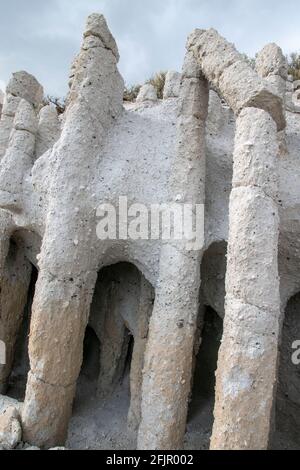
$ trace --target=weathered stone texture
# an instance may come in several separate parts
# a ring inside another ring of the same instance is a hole
[[[84,337],[87,327],[92,328],[100,345],[100,372],[97,377],[99,400],[108,399],[119,381],[125,366],[131,335],[133,343],[129,383],[131,396],[128,418],[129,428],[137,433],[138,449],[182,449],[183,445],[196,354],[200,342],[203,305],[211,306],[224,321],[224,332],[218,361],[212,449],[264,449],[268,446],[272,424],[273,399],[277,378],[277,358],[282,318],[280,312],[290,296],[299,291],[300,238],[299,147],[300,123],[291,96],[300,90],[287,76],[286,63],[281,50],[274,44],[267,45],[258,56],[255,71],[234,48],[214,30],[195,30],[189,38],[182,73],[167,72],[163,99],[158,99],[156,89],[150,83],[143,86],[135,103],[123,104],[124,83],[116,65],[119,57],[116,43],[102,15],[93,14],[88,18],[80,52],[72,64],[65,112],[59,117],[54,106],[41,106],[44,91],[35,78],[25,72],[14,74],[7,87],[0,123],[0,338],[6,342],[7,362],[0,369],[0,393],[6,390],[16,350],[16,341],[28,295],[32,262],[38,270],[30,324],[29,347],[30,366],[24,403],[18,404],[0,396],[0,446],[12,448],[18,444],[22,426],[24,442],[43,448],[65,445],[77,381],[82,366]],[[128,204],[181,203],[205,205],[205,223],[198,247],[186,240],[97,239],[98,205],[104,202],[117,206],[121,195],[128,195]],[[288,125],[284,139],[285,113]],[[10,412],[10,404],[19,410]]]
[[[176,449],[182,447],[187,414],[188,401],[190,390],[194,340],[197,323],[198,301],[200,281],[200,265],[203,247],[189,251],[185,239],[178,243],[174,242],[173,246],[169,243],[163,246],[160,257],[160,268],[155,301],[149,328],[149,337],[146,348],[142,395],[142,418],[138,436],[138,449]],[[178,201],[203,204],[205,195],[205,128],[208,106],[208,86],[205,78],[188,78],[184,72],[180,92],[177,126],[177,137],[176,156],[170,182],[170,197],[173,202]],[[165,355],[163,351],[169,351]]]
[[[11,406],[4,411],[0,415],[0,447],[6,450],[10,450],[14,449],[21,440],[22,436],[22,432],[17,409]]]
[[[213,28],[209,30],[195,30],[190,37],[188,41],[188,47],[192,52],[200,65],[202,70],[206,77],[221,93],[234,112],[238,115],[242,109],[250,106],[260,108],[270,113],[276,123],[279,131],[285,128],[285,119],[282,108],[282,101],[281,97],[277,95],[276,91],[267,85],[236,50],[234,46],[221,37]]]
[[[156,90],[154,86],[150,84],[146,84],[142,86],[136,99],[136,102],[152,101],[154,102],[158,100],[157,94]]]
[[[179,97],[180,89],[181,78],[181,74],[178,72],[172,71],[168,71],[166,75],[165,84],[163,94],[163,98],[165,99],[175,97]]]
[[[273,401],[276,379],[277,355],[280,320],[280,305],[278,263],[278,229],[279,225],[278,208],[275,198],[278,190],[278,177],[276,173],[276,163],[278,152],[276,127],[271,117],[263,110],[249,108],[242,111],[237,121],[234,155],[233,184],[229,207],[229,232],[227,262],[225,314],[224,331],[219,355],[216,388],[215,420],[211,442],[211,449],[266,449],[269,441]],[[264,171],[259,171],[258,162],[264,167]]]
[[[47,150],[51,149],[60,137],[61,129],[61,124],[58,116],[57,111],[54,105],[47,105],[42,108],[39,114],[39,120],[37,133],[36,140],[36,150],[35,148],[36,158],[37,158],[44,154]]]

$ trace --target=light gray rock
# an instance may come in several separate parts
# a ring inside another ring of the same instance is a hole
[[[278,75],[285,80],[287,79],[288,75],[288,67],[286,59],[280,47],[274,43],[267,44],[257,55],[255,62],[255,67],[260,76],[265,77],[272,75]]]
[[[297,90],[300,89],[300,80],[295,80],[293,83],[293,88],[295,92]]]
[[[136,99],[136,102],[139,103],[143,102],[148,101],[156,102],[158,100],[157,93],[155,87],[151,84],[144,84],[141,88]]]
[[[60,137],[61,129],[61,123],[60,123],[57,111],[54,105],[47,105],[42,108],[39,114],[39,120],[36,141],[36,158],[37,158],[44,154],[47,150],[51,149]]]
[[[13,75],[7,86],[6,92],[16,97],[24,98],[26,100],[36,108],[40,107],[43,97],[43,89],[36,79],[36,78],[24,71],[20,71],[13,74]]]
[[[68,450],[64,447],[53,447],[55,448],[51,448],[48,450],[53,451],[63,451]]]
[[[149,338],[147,344],[143,374],[142,399],[142,417],[138,435],[138,449],[182,449],[187,416],[193,358],[193,339],[196,331],[199,302],[200,273],[199,269],[204,247],[204,239],[198,247],[191,248],[185,239],[164,244],[160,252],[159,272],[154,305],[149,327]],[[184,203],[188,201],[193,204],[204,204],[205,196],[206,155],[205,148],[205,123],[207,118],[209,93],[208,84],[204,77],[196,78],[184,75],[180,90],[178,109],[175,155],[171,171],[169,185],[169,201],[174,202],[178,199]],[[169,350],[168,354],[162,359],[162,350]],[[187,281],[193,279],[192,283]]]
[[[287,102],[286,101],[287,81],[288,69],[288,65],[287,60],[282,51],[280,47],[273,43],[267,45],[258,53],[256,57],[255,64],[256,70],[261,77],[269,84],[271,88],[275,90],[277,94],[282,98],[283,103]]]
[[[5,96],[2,90],[0,88],[0,116],[1,118],[2,109],[4,100],[4,96]]]
[[[88,17],[84,34],[84,38],[91,36],[100,38],[103,46],[104,47],[112,51],[117,60],[119,60],[119,54],[117,45],[114,38],[111,33],[108,27],[105,19],[103,15],[92,14]]]
[[[132,278],[145,280],[144,290],[132,281],[126,270],[115,298],[105,291],[101,299],[106,321],[91,320],[109,360],[102,359],[101,385],[111,385],[111,376],[122,359],[122,335],[125,323],[136,337],[130,376],[131,398],[129,422],[138,432],[138,448],[182,449],[194,358],[193,344],[197,327],[201,261],[203,252],[201,300],[224,316],[225,270],[226,274],[225,328],[217,373],[217,388],[213,448],[266,448],[270,432],[274,385],[276,381],[275,357],[278,349],[280,316],[289,298],[300,290],[299,274],[300,254],[299,118],[294,105],[286,113],[286,141],[276,130],[284,128],[284,109],[279,85],[286,83],[277,54],[265,54],[260,57],[262,77],[246,63],[241,55],[214,30],[194,32],[190,37],[183,67],[179,98],[158,100],[149,86],[142,99],[123,108],[124,82],[118,71],[116,46],[102,16],[93,14],[88,20],[81,49],[72,66],[66,112],[58,119],[53,107],[40,108],[41,88],[31,77],[26,88],[19,75],[15,76],[5,97],[0,127],[0,289],[0,337],[5,339],[9,360],[0,370],[0,388],[4,391],[11,370],[15,344],[30,280],[31,262],[39,269],[33,304],[29,343],[30,367],[22,416],[22,427],[25,441],[42,448],[64,445],[82,359],[84,331],[87,325],[98,272],[104,267],[126,261],[132,263],[141,274]],[[178,201],[205,204],[205,229],[203,246],[194,251],[181,243],[158,240],[98,240],[96,232],[98,220],[96,208],[105,201],[117,206],[121,195],[128,196],[128,204],[139,202],[147,205]],[[149,295],[155,289],[154,307],[148,332]],[[228,264],[226,269],[226,243],[228,239]],[[253,376],[259,378],[254,388]],[[121,319],[115,315],[122,309]]]
[[[298,90],[294,92],[292,98],[293,102],[297,107],[297,105],[300,106],[300,91],[298,88]]]
[[[181,74],[179,72],[173,71],[168,71],[166,75],[165,84],[163,93],[163,97],[164,99],[176,97],[179,97],[180,89],[181,78]]]
[[[270,113],[277,125],[278,130],[285,129],[285,119],[282,107],[282,99],[273,88],[262,79],[258,75],[244,59],[242,55],[238,53],[233,45],[229,43],[223,38],[213,29],[207,30],[195,30],[189,38],[187,45],[194,55],[207,79],[218,89],[229,105],[238,116],[243,108],[251,106],[263,109]]]
[[[8,396],[4,395],[0,395],[0,414],[3,414],[7,409],[11,407],[15,408],[20,412],[22,408],[22,403]]]
[[[0,200],[1,206],[17,210],[20,207],[23,189],[23,184],[24,174],[31,169],[33,163],[35,147],[35,140],[37,129],[37,117],[32,105],[27,101],[22,99],[19,104],[15,116],[7,150],[1,162],[0,175]]]
[[[277,347],[279,339],[280,300],[278,264],[278,236],[279,218],[277,201],[278,181],[277,173],[279,152],[277,138],[276,126],[269,114],[262,110],[253,108],[246,108],[240,114],[237,120],[237,125],[233,161],[233,184],[229,205],[229,232],[228,241],[224,330],[219,354],[216,381],[216,399],[214,413],[215,418],[211,442],[211,449],[266,449],[269,441],[274,390],[276,385]],[[254,418],[256,425],[252,427]]]
[[[0,414],[0,446],[5,450],[9,450],[14,449],[21,440],[22,436],[22,431],[21,426],[19,420],[19,414],[16,408],[12,407],[9,407]]]
[[[3,105],[2,114],[0,122],[0,160],[3,158],[7,149],[10,137],[13,127],[15,114],[22,98],[23,99],[33,106],[36,111],[40,107],[43,97],[43,88],[34,77],[26,72],[15,72],[7,85],[6,93]]]

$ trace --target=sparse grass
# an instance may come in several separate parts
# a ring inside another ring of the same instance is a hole
[[[288,66],[288,73],[293,76],[294,80],[300,80],[300,53],[294,52],[287,56]],[[163,92],[165,84],[166,75],[166,71],[160,71],[152,76],[145,82],[153,85],[156,89],[158,98],[161,99],[163,98]],[[44,106],[52,104],[56,107],[58,114],[64,113],[66,107],[64,98],[60,98],[48,95],[44,100]],[[126,86],[124,92],[124,101],[130,102],[134,102],[140,90],[141,86],[140,84],[136,84],[131,86]],[[242,54],[243,57],[252,68],[255,68],[255,58],[250,57],[246,54]]]
[[[294,80],[300,80],[300,53],[298,53],[294,52],[287,56],[288,66],[289,66],[288,71],[289,74],[293,76]]]
[[[161,99],[163,98],[163,92],[165,83],[166,73],[167,72],[162,71],[155,74],[146,81],[145,83],[153,85],[156,90],[158,98]],[[141,85],[137,84],[129,87],[126,86],[124,92],[124,101],[130,102],[134,102],[140,90],[141,86]]]
[[[288,74],[293,76],[294,80],[300,80],[300,53],[298,53],[294,52],[286,56],[286,57],[288,64]],[[255,58],[250,58],[252,57],[247,56],[247,54],[242,54],[244,59],[248,62],[248,63],[253,69],[255,66]]]
[[[141,86],[142,85],[133,85],[129,87],[126,86],[124,92],[124,101],[130,102],[134,102],[140,90]]]
[[[255,67],[255,58],[249,56],[245,53],[242,54],[242,55],[245,61],[254,69]]]
[[[166,72],[164,71],[160,71],[147,80],[146,83],[153,85],[157,92],[157,95],[159,99],[162,99],[163,97],[163,93],[165,82],[166,76]]]
[[[65,110],[66,107],[64,98],[60,98],[48,95],[47,96],[44,100],[43,104],[46,106],[50,104],[53,104],[56,108],[58,114],[63,114]]]

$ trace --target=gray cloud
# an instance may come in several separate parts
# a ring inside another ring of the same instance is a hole
[[[286,53],[300,49],[299,4],[298,0],[263,0],[163,0],[25,0],[10,0],[2,4],[0,20],[0,87],[2,82],[7,82],[11,73],[16,70],[24,69],[34,74],[44,85],[47,93],[62,96],[66,93],[68,72],[71,61],[79,49],[85,18],[89,13],[96,11],[104,13],[119,46],[121,56],[120,69],[127,83],[131,84],[144,81],[155,71],[169,69],[180,69],[183,59],[186,36],[196,27],[201,28],[215,27],[243,52],[253,55],[265,44],[272,41],[277,42]]]

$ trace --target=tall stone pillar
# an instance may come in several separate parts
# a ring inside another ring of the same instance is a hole
[[[259,76],[263,78],[266,83],[271,86],[275,93],[282,98],[283,105],[283,109],[288,108],[292,105],[290,97],[287,92],[288,66],[287,60],[282,51],[281,48],[274,43],[269,43],[256,55],[255,67]],[[287,154],[287,148],[285,134],[285,128],[282,131],[278,132],[279,150],[281,155]]]
[[[142,374],[144,363],[145,352],[147,343],[149,322],[153,307],[153,289],[150,283],[141,275],[140,286],[140,296],[134,335],[134,344],[132,353],[132,357],[130,369],[130,405],[128,415],[128,428],[136,432],[141,422],[141,406],[142,384],[143,376]]]
[[[20,102],[22,98],[29,103],[37,110],[41,103],[43,98],[43,88],[33,76],[24,71],[20,71],[13,74],[8,84],[4,101],[0,123],[0,160],[2,159],[8,146],[10,135],[13,128],[14,118]]]
[[[12,368],[14,357],[16,340],[20,328],[27,299],[27,295],[30,282],[31,269],[31,265],[22,252],[16,245],[8,251],[4,260],[0,264],[0,340],[4,342],[6,351],[5,364],[0,364],[0,393],[5,394],[8,380]],[[6,241],[0,238],[0,244],[3,248]],[[9,238],[7,241],[9,245]]]
[[[278,251],[278,230],[279,220],[277,203],[278,189],[277,164],[278,149],[276,124],[266,111],[255,108],[244,108],[237,119],[234,155],[233,186],[230,198],[229,217],[229,229],[224,330],[219,356],[216,378],[216,398],[214,414],[215,418],[211,443],[211,449],[266,449],[268,445],[273,397],[276,375],[280,312],[279,282],[277,261]]]
[[[14,360],[15,345],[18,333],[27,299],[27,294],[30,281],[31,265],[19,248],[10,243],[10,239],[15,229],[15,225],[10,214],[0,210],[0,327],[0,339],[6,344],[6,365],[0,365],[0,390],[4,393]],[[18,107],[14,116],[9,142],[4,156],[1,162],[0,175],[0,207],[11,209],[21,208],[20,204],[24,174],[32,165],[35,145],[36,115],[33,106],[27,100],[19,98]]]
[[[273,87],[276,92],[284,101],[286,92],[286,83],[288,75],[288,66],[287,61],[280,47],[274,43],[270,43],[265,46],[256,56],[255,67],[258,74],[268,83]]]
[[[188,42],[188,46],[190,51],[194,56],[207,80],[217,89],[237,116],[244,108],[253,107],[265,110],[270,114],[276,123],[278,131],[282,130],[286,127],[285,115],[283,111],[282,92],[278,93],[278,88],[273,86],[269,86],[268,81],[259,76],[257,72],[247,63],[242,55],[235,49],[234,45],[228,42],[213,29],[205,30],[196,29],[189,37]]]
[[[21,212],[22,208],[22,204],[23,182],[25,177],[30,171],[33,165],[35,148],[35,144],[37,128],[37,116],[31,104],[25,100],[21,98],[18,108],[16,112],[8,146],[5,154],[1,162],[0,175],[0,207],[15,212]]]
[[[183,445],[190,388],[194,340],[198,308],[198,299],[200,283],[200,266],[203,246],[194,250],[188,248],[182,240],[165,243],[161,251],[159,279],[156,288],[154,307],[149,328],[149,336],[145,356],[142,392],[142,417],[138,435],[138,449],[180,449]],[[187,52],[180,92],[180,102],[177,129],[177,151],[172,176],[170,202],[193,203],[203,204],[205,189],[205,123],[208,105],[208,86],[192,56]]]
[[[77,380],[81,368],[84,334],[88,319],[91,300],[97,275],[98,261],[95,251],[96,245],[95,201],[92,197],[100,145],[114,120],[122,110],[124,84],[117,69],[118,55],[116,44],[102,15],[93,14],[88,17],[82,47],[73,67],[65,123],[60,138],[52,150],[55,156],[52,172],[49,182],[46,226],[39,261],[39,272],[33,304],[29,346],[30,368],[22,417],[24,440],[42,447],[51,447],[64,444],[67,432]],[[66,188],[66,181],[71,182]]]
[[[23,436],[25,441],[46,448],[64,444],[67,436],[68,425],[71,413],[77,378],[81,369],[84,334],[88,319],[89,309],[96,275],[88,271],[84,274],[74,270],[69,272],[53,274],[53,270],[47,269],[42,264],[37,281],[32,311],[29,346],[30,370],[27,383],[25,400],[22,415]]]

